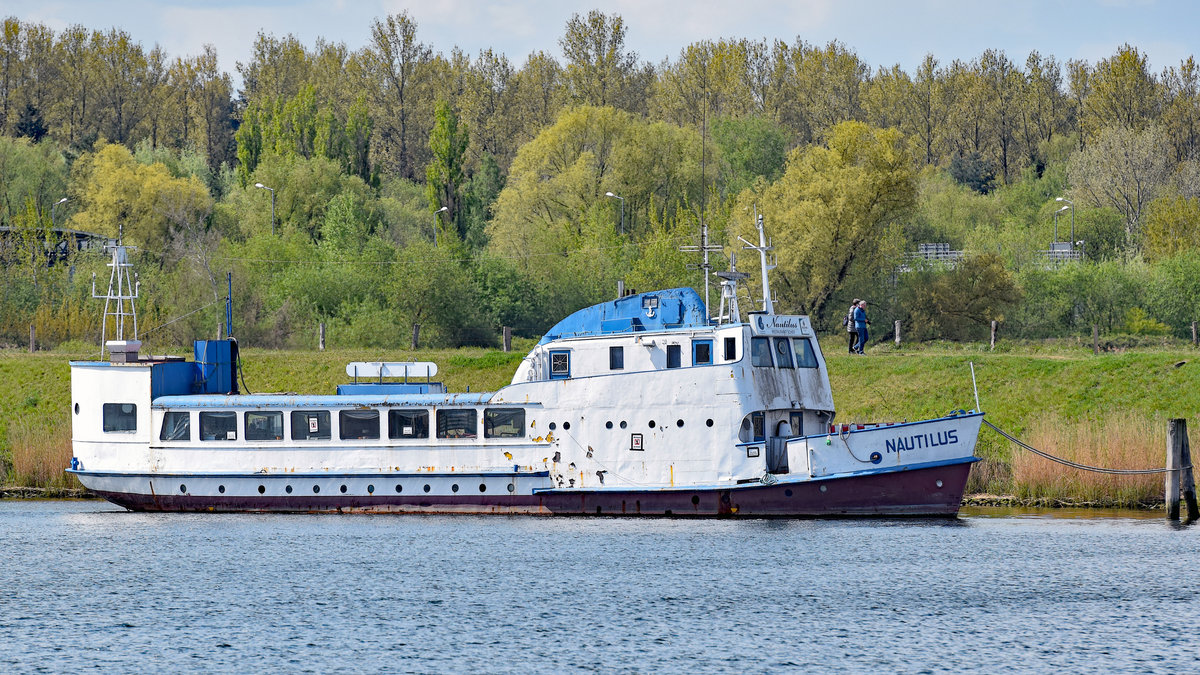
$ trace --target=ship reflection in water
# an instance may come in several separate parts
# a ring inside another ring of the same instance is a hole
[[[1200,528],[1179,529],[1126,511],[1102,519],[965,508],[959,519],[762,520],[572,519],[423,516],[196,514],[135,513],[91,502],[0,502],[0,538],[3,543],[0,672],[280,671],[431,672],[1056,672],[1186,672],[1195,669],[1196,642],[1183,627],[1200,623],[1200,571],[1194,563]]]

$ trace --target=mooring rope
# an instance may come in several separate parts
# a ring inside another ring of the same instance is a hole
[[[1081,470],[1106,474],[1129,475],[1160,474],[1174,470],[1166,468],[1144,469],[1112,469],[1087,465],[1060,458],[1035,448],[1010,435],[985,419],[983,423],[1013,443],[1035,454],[1048,460]],[[1193,467],[1189,464],[1188,466],[1180,467],[1180,470],[1189,470]]]

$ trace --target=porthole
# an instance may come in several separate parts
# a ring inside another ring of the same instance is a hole
[[[340,492],[344,494],[345,492],[346,494],[348,487],[344,484],[340,486]]]
[[[395,487],[395,491],[396,493],[400,493],[404,490],[401,484],[396,484]]]
[[[788,497],[792,497],[794,492],[790,489],[786,489],[785,492],[785,496]]]
[[[627,428],[627,422],[625,421],[621,421],[619,425],[621,429],[623,429]]]
[[[431,487],[429,484],[425,484],[423,488],[424,492],[428,493],[431,489]]]
[[[456,493],[460,490],[458,484],[453,484],[452,487],[452,492]]]
[[[553,422],[549,423],[548,428],[552,431],[557,429],[557,427],[556,423]]]
[[[293,491],[292,485],[288,485],[285,488],[285,492],[290,495]]]
[[[219,487],[218,485],[218,492],[224,495],[225,491],[225,487],[224,485],[220,485]]]
[[[693,495],[691,499],[692,504],[694,505],[698,505],[700,501],[700,499],[698,495]]]
[[[180,491],[181,493],[185,493],[187,492],[185,484],[181,484],[180,487]]]
[[[263,485],[259,484],[258,489],[259,494],[264,494],[265,492],[265,485]]]
[[[570,423],[568,422],[564,422],[563,425],[563,429],[565,430],[569,430],[570,428]]]
[[[682,419],[678,419],[676,423],[677,427],[681,428],[684,426],[684,422]]]
[[[512,482],[507,485],[507,491],[511,493],[515,491],[515,486]]]
[[[480,493],[486,492],[486,484],[482,483],[480,483],[479,488]]]
[[[939,479],[939,480],[936,481],[936,486],[939,488],[943,487],[943,481]]]
[[[611,429],[613,428],[613,424],[611,421],[607,421],[605,427],[606,425],[606,429]]]
[[[654,428],[656,427],[656,424],[654,420],[650,420],[648,424],[649,428],[653,429]]]
[[[315,494],[320,492],[320,488],[319,485],[315,485],[314,484],[313,489],[314,494]]]
[[[373,494],[374,490],[374,485],[368,484],[367,489],[368,494]]]
[[[823,493],[827,491],[827,487],[825,485],[821,485],[820,487],[820,491]]]
[[[78,403],[74,403],[74,412],[77,416],[79,414],[80,408]]]
[[[706,426],[711,428],[714,424],[714,422],[711,418],[706,420]]]

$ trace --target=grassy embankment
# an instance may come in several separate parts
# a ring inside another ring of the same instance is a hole
[[[824,344],[840,421],[902,421],[944,414],[954,408],[974,408],[969,362],[975,362],[981,405],[993,423],[1040,449],[1084,463],[1116,468],[1150,468],[1164,464],[1166,419],[1186,416],[1194,432],[1200,425],[1200,353],[1184,347],[1139,350],[1095,356],[1079,345],[1006,345],[992,353],[985,346],[932,344],[897,349],[876,345],[866,357],[849,357],[838,339]],[[71,487],[74,481],[61,472],[70,461],[69,358],[92,358],[96,354],[0,351],[0,467],[6,484]],[[519,342],[512,354],[475,349],[404,352],[368,352],[364,350],[333,350],[321,352],[244,351],[245,380],[253,391],[331,392],[336,383],[345,381],[344,364],[354,360],[430,360],[439,363],[440,377],[451,390],[490,390],[506,384],[530,342]],[[969,492],[1007,494],[1026,501],[1132,505],[1162,500],[1162,476],[1112,476],[1079,472],[1030,455],[985,428],[976,453],[986,460],[975,467]]]

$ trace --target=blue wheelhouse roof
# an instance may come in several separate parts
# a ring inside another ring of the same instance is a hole
[[[634,294],[612,301],[602,303],[578,310],[553,326],[538,342],[543,344],[562,338],[658,331],[671,329],[704,327],[708,325],[705,304],[696,291],[691,288],[677,288],[653,292]]]

